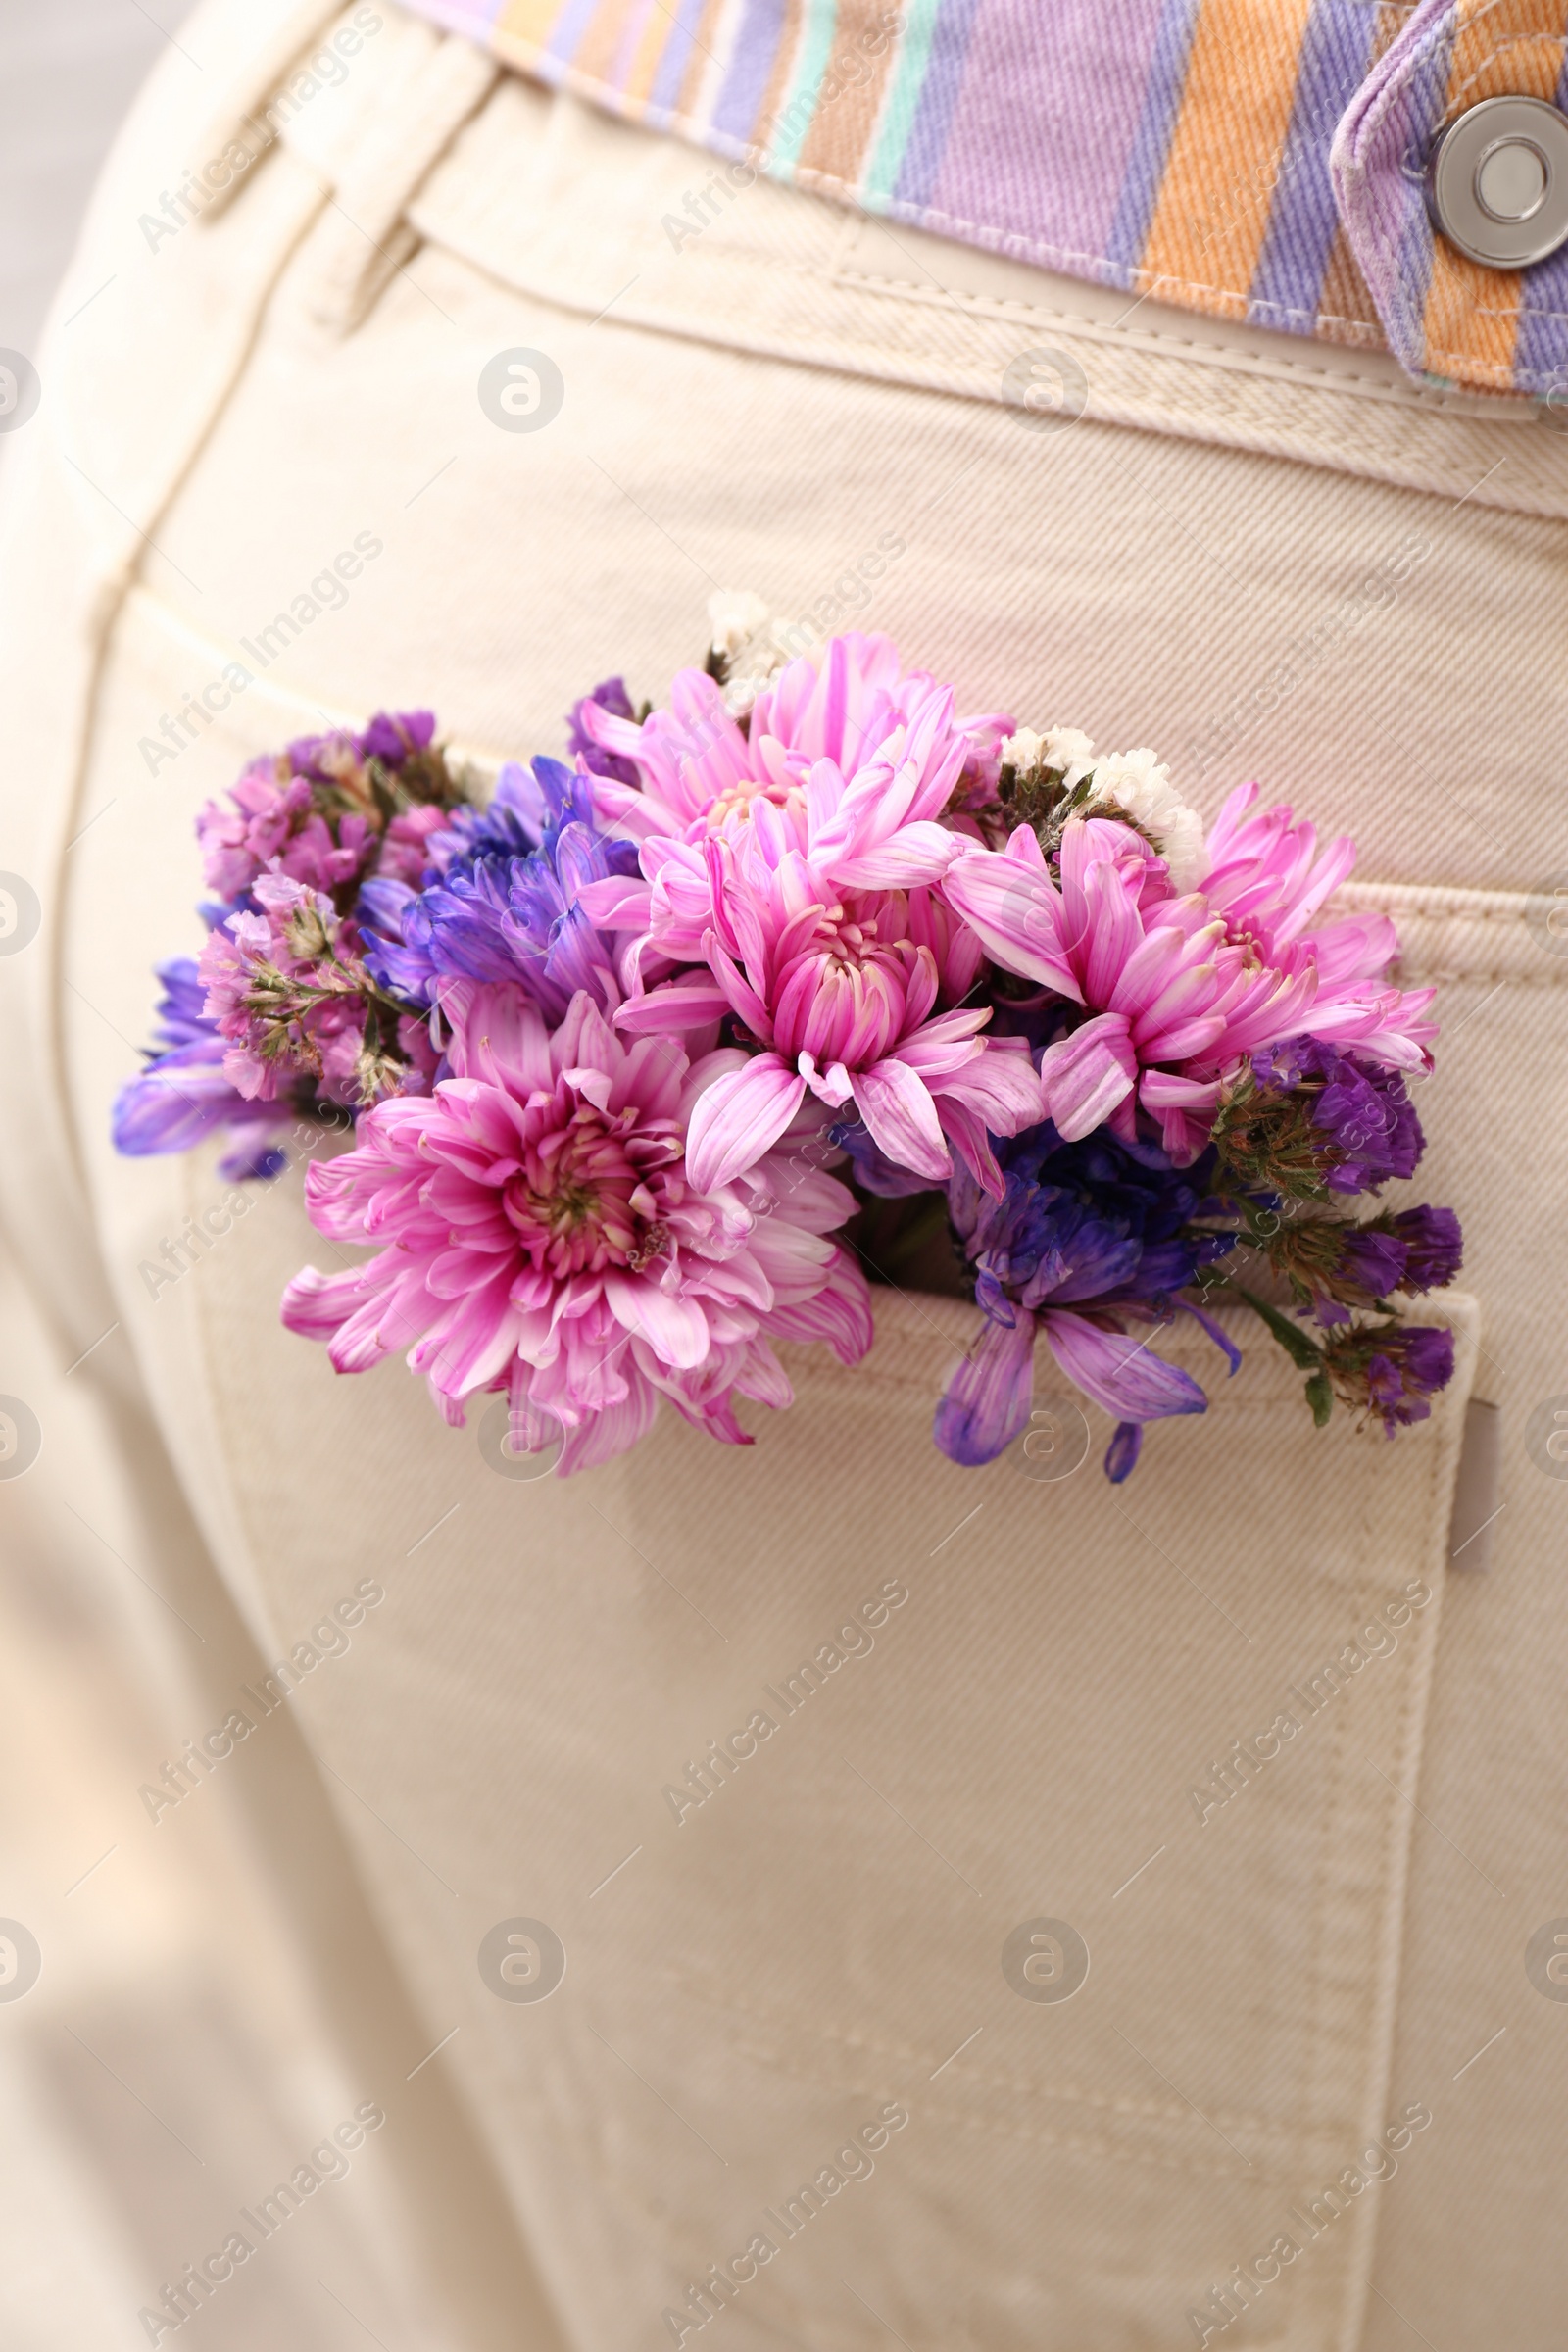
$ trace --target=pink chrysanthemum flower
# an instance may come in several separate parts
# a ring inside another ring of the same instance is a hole
[[[1413,1070],[1428,1064],[1436,1024],[1422,1018],[1435,991],[1400,992],[1386,980],[1397,940],[1388,917],[1368,912],[1313,929],[1321,906],[1352,869],[1355,845],[1342,837],[1317,854],[1315,831],[1282,807],[1252,813],[1258,787],[1249,783],[1231,795],[1206,843],[1208,870],[1201,888],[1178,897],[1163,862],[1143,839],[1113,820],[1073,820],[1062,831],[1058,882],[1030,828],[1019,826],[1003,852],[969,851],[945,878],[942,891],[1003,967],[1042,983],[1089,1015],[1045,1052],[1040,1069],[1045,1111],[1065,1141],[1077,1140],[1103,1123],[1131,1141],[1139,1104],[1160,1120],[1166,1149],[1180,1165],[1192,1161],[1204,1144],[1227,1078],[1253,1053],[1295,1035],[1333,1041],[1384,1065]]]
[[[1002,1190],[986,1132],[1008,1136],[1039,1116],[1039,1094],[1022,1041],[983,1039],[990,1007],[961,1008],[981,970],[978,944],[932,895],[964,843],[940,820],[967,767],[994,760],[1008,718],[955,719],[953,690],[902,667],[888,639],[849,636],[829,642],[820,671],[799,660],[758,697],[747,735],[726,714],[714,681],[689,671],[676,680],[673,712],[653,714],[641,728],[601,714],[589,727],[603,748],[639,764],[643,790],[599,777],[593,789],[604,816],[638,837],[643,879],[595,884],[583,900],[593,920],[637,931],[664,964],[707,964],[710,978],[685,975],[625,1004],[615,1019],[634,1035],[685,1029],[732,1013],[762,1049],[707,1093],[693,1119],[689,1157],[696,1182],[720,1185],[773,1144],[798,1114],[808,1089],[832,1111],[853,1102],[879,1148],[898,1164],[939,1182],[953,1173],[952,1146],[989,1191]]]
[[[450,1421],[462,1423],[467,1398],[489,1389],[508,1394],[517,1442],[537,1441],[543,1415],[564,1429],[560,1474],[605,1461],[632,1446],[652,1423],[662,1394],[694,1425],[728,1443],[751,1443],[733,1415],[736,1396],[786,1407],[793,1393],[769,1342],[826,1340],[847,1364],[863,1355],[873,1336],[864,1279],[828,1237],[854,1209],[851,1195],[831,1177],[777,1155],[724,1185],[698,1185],[684,1155],[691,1112],[740,1057],[722,1051],[692,1064],[672,1038],[619,1039],[585,991],[577,993],[555,1033],[518,988],[457,982],[447,992],[452,1076],[425,1099],[392,1099],[361,1117],[355,1151],[309,1171],[306,1200],[315,1225],[332,1241],[383,1245],[367,1264],[329,1276],[307,1267],[286,1290],[282,1319],[291,1330],[324,1340],[338,1371],[364,1371],[403,1348]]]
[[[804,791],[815,762],[825,759],[850,777],[872,764],[936,698],[945,698],[937,760],[956,754],[952,781],[967,768],[996,777],[1000,748],[1015,723],[1005,712],[955,718],[952,694],[927,671],[906,670],[890,638],[851,632],[827,642],[818,667],[806,658],[794,661],[758,696],[745,731],[726,710],[718,684],[703,670],[684,669],[672,681],[669,710],[653,710],[641,725],[589,699],[576,706],[573,722],[593,742],[636,772],[636,786],[599,775],[595,783],[595,803],[605,827],[642,841],[661,836],[697,843],[716,824],[761,796],[782,806],[794,791]],[[898,811],[891,823],[906,822],[908,811]]]

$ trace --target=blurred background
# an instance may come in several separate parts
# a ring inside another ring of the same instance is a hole
[[[176,36],[190,0],[157,0],[156,13],[139,0],[0,0],[0,346],[34,352],[51,296],[64,270],[100,163],[141,81]]]
[[[496,2340],[471,2311],[464,2272],[489,2275],[485,2302],[516,2257],[511,2226],[438,2066],[418,2066],[429,2039],[388,1969],[309,1755],[309,1724],[286,1720],[243,1766],[153,1812],[146,1794],[258,1669],[257,1655],[194,1537],[179,1546],[147,1531],[147,1498],[164,1478],[157,1437],[139,1421],[127,1349],[113,1328],[90,1349],[102,1379],[89,1390],[19,1276],[26,1247],[0,1207],[0,2343],[7,2352],[111,2352],[195,2328],[208,2352],[427,2352]],[[179,42],[185,0],[0,0],[0,344],[50,369],[45,323],[104,157],[148,74],[201,71]],[[188,2278],[273,2186],[325,2145],[321,2187],[218,2287],[199,2291]],[[333,2133],[395,2084],[410,2128],[368,2132],[338,2169]],[[0,503],[29,463],[29,438],[0,435]],[[42,1435],[37,1453],[6,1441],[18,1398]],[[513,2308],[526,2313],[532,2294],[519,2273]]]

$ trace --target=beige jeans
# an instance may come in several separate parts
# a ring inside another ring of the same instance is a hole
[[[853,217],[545,97],[390,8],[216,214],[151,237],[142,220],[258,106],[327,12],[215,0],[183,35],[203,81],[170,60],[103,184],[6,480],[4,859],[40,901],[37,939],[5,958],[6,1226],[47,1327],[28,1363],[46,1428],[31,1508],[75,1517],[193,1623],[172,1665],[189,1737],[248,1710],[254,1736],[158,1818],[127,1785],[89,1915],[53,1851],[20,1890],[53,1966],[29,2000],[61,2003],[181,1851],[196,1911],[233,1883],[271,1960],[208,2004],[268,2058],[225,2107],[176,2018],[131,2087],[153,2108],[206,2118],[223,2156],[195,2195],[152,2133],[131,2231],[120,2166],[105,2180],[121,2332],[359,2100],[385,2111],[377,2142],[201,2304],[210,2341],[643,2350],[719,2330],[735,2348],[1124,2352],[1227,2337],[1300,2351],[1560,2342],[1566,2302],[1559,2096],[1568,2015],[1546,1962],[1568,1902],[1563,1482],[1545,1443],[1564,1369],[1559,1218],[1567,964],[1550,924],[1560,840],[1566,445],[1525,412],[1410,389],[1389,364],[1182,318]],[[568,1482],[514,1478],[396,1365],[348,1381],[277,1323],[281,1283],[324,1248],[303,1216],[299,1167],[236,1213],[211,1161],[116,1159],[108,1108],[149,1028],[152,960],[196,945],[193,813],[257,750],[339,716],[424,703],[476,755],[558,748],[567,701],[615,667],[652,694],[695,652],[712,586],[753,586],[808,632],[875,625],[984,707],[1158,749],[1206,808],[1248,773],[1364,845],[1352,900],[1388,906],[1446,1025],[1416,1198],[1452,1201],[1467,1232],[1454,1387],[1398,1445],[1309,1426],[1290,1367],[1258,1341],[1230,1385],[1203,1342],[1171,1344],[1213,1387],[1207,1417],[1155,1429],[1126,1489],[1086,1467],[1065,1479],[954,1468],[930,1445],[930,1411],[972,1310],[882,1288],[867,1367],[796,1351],[797,1406],[737,1452],[665,1419],[635,1456]],[[500,430],[477,393],[487,362],[519,350],[552,362],[564,398],[540,430]],[[1470,1396],[1500,1409],[1501,1480],[1485,1512],[1453,1495]],[[143,1271],[192,1218],[208,1242],[173,1285]],[[272,1706],[259,1677],[303,1643],[319,1657]],[[367,1584],[381,1592],[339,1651],[329,1613]],[[1010,405],[1020,366],[1059,406]]]

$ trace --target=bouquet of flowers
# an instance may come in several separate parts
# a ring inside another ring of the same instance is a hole
[[[1100,757],[1083,733],[957,712],[954,688],[904,664],[888,638],[849,634],[786,662],[755,599],[717,599],[707,665],[677,674],[666,707],[636,710],[616,677],[574,706],[566,759],[505,765],[489,799],[416,711],[259,758],[196,821],[209,889],[203,955],[162,965],[161,1044],[116,1102],[115,1141],[127,1153],[178,1151],[221,1130],[226,1173],[265,1180],[301,1116],[356,1126],[353,1149],[310,1164],[305,1201],[321,1235],[374,1253],[332,1274],[306,1267],[285,1290],[282,1320],[355,1373],[401,1349],[453,1424],[485,1392],[507,1396],[515,1450],[560,1441],[558,1475],[609,1460],[647,1432],[662,1398],[715,1439],[746,1445],[737,1398],[784,1408],[793,1395],[773,1343],[825,1341],[849,1364],[872,1344],[871,1283],[943,1225],[978,1314],[975,1341],[935,1405],[935,1443],[956,1463],[990,1462],[1029,1424],[1037,1348],[1116,1421],[1104,1467],[1125,1479],[1150,1421],[1205,1409],[1203,1388],[1152,1345],[1178,1314],[1195,1317],[1235,1371],[1240,1351],[1213,1308],[1243,1307],[1297,1362],[1317,1423],[1341,1403],[1389,1434],[1423,1417],[1453,1367],[1449,1333],[1405,1319],[1408,1298],[1450,1282],[1461,1261],[1458,1222],[1446,1207],[1376,1208],[1381,1186],[1412,1175],[1424,1143],[1405,1081],[1430,1067],[1431,993],[1392,985],[1396,931],[1381,913],[1324,914],[1356,853],[1241,786],[1206,832],[1150,750]]]

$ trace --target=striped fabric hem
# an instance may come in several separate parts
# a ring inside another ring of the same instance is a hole
[[[416,12],[485,45],[504,63],[644,124],[877,215],[1198,312],[1366,347],[1386,343],[1415,376],[1495,391],[1568,392],[1568,253],[1522,273],[1479,269],[1433,234],[1419,170],[1444,123],[1485,95],[1517,90],[1568,105],[1568,0],[409,0]]]

